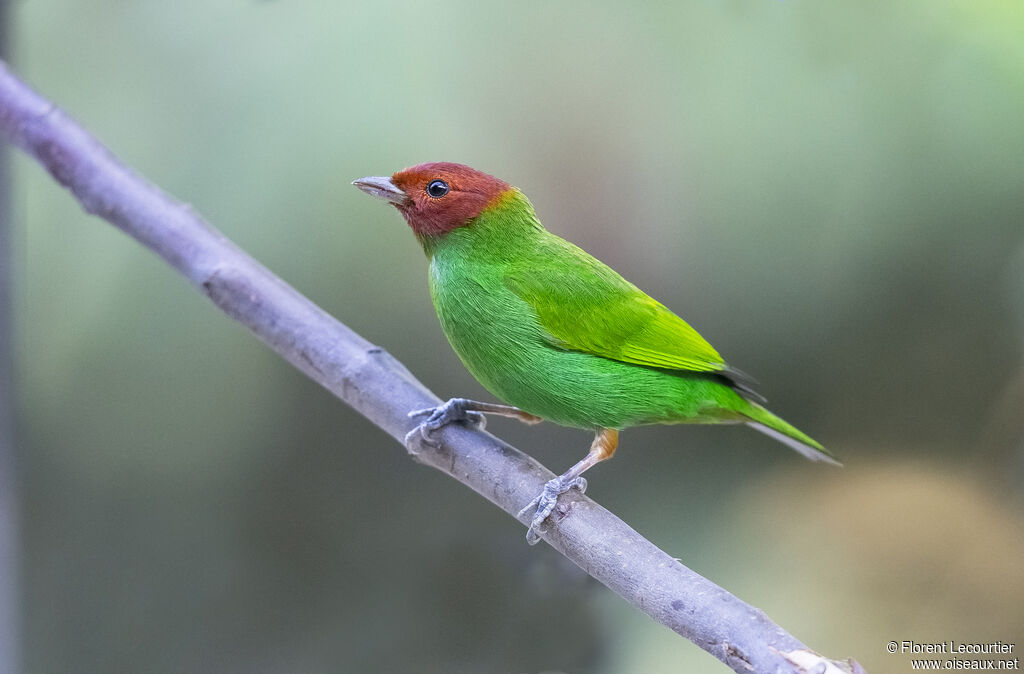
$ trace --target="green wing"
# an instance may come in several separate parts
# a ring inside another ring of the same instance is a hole
[[[607,266],[567,241],[552,241],[526,264],[517,264],[506,274],[505,283],[511,290],[533,308],[547,337],[553,345],[563,349],[574,350],[628,363],[673,370],[732,373],[716,350],[687,323]]]

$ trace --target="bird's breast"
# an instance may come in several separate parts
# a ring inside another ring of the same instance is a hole
[[[452,347],[470,372],[490,391],[507,402],[521,405],[525,402],[519,390],[526,384],[541,385],[536,379],[542,375],[539,364],[548,348],[541,327],[533,310],[506,286],[501,265],[465,263],[448,264],[436,258],[431,263],[430,280],[431,296],[443,330]]]

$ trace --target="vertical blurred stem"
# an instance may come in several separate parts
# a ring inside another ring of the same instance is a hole
[[[15,674],[19,666],[18,627],[19,620],[18,599],[18,482],[16,478],[14,414],[15,397],[13,388],[13,331],[12,308],[13,299],[12,238],[8,145],[3,143],[0,147],[0,674]],[[9,5],[6,0],[0,0],[0,58],[6,59],[10,56]]]

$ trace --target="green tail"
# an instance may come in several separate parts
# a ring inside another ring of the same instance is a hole
[[[819,443],[790,424],[752,401],[747,409],[742,412],[750,419],[747,425],[787,445],[811,460],[827,462],[839,466],[843,465]]]

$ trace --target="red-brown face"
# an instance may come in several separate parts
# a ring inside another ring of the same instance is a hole
[[[437,236],[466,225],[512,186],[505,182],[461,164],[439,162],[421,164],[395,173],[390,179],[373,177],[356,180],[353,184],[368,194],[388,200],[400,211],[416,234],[422,236]]]

